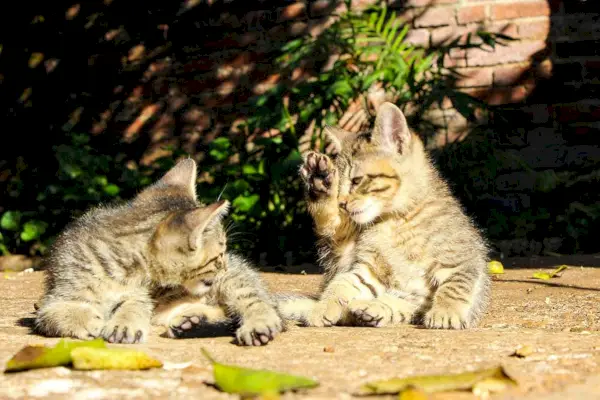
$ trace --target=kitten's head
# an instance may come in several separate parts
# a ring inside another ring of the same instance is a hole
[[[162,203],[168,213],[158,224],[150,242],[150,246],[153,264],[166,276],[161,277],[167,281],[180,283],[191,288],[210,285],[216,273],[226,267],[226,234],[222,221],[229,208],[229,201],[223,200],[207,205],[200,205],[196,199],[196,165],[193,160],[187,159],[180,162],[163,176],[163,178],[140,194],[141,201]]]
[[[416,203],[427,180],[428,162],[421,140],[410,131],[402,111],[392,103],[386,102],[380,106],[373,129],[370,133],[356,134],[344,131],[338,128],[328,128],[327,132],[337,151],[334,160],[340,174],[339,206],[346,211],[352,220],[358,224],[369,224],[383,214],[394,213],[406,213]]]

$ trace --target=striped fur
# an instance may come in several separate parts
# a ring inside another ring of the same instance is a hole
[[[382,326],[413,322],[431,328],[463,329],[476,325],[488,303],[490,280],[486,270],[488,249],[483,238],[466,215],[431,162],[420,139],[410,132],[403,113],[390,102],[380,106],[373,131],[367,134],[353,134],[336,129],[328,130],[338,151],[334,157],[312,152],[307,155],[300,172],[307,186],[307,202],[319,239],[318,246],[320,259],[325,271],[319,301],[280,299],[285,318],[299,321],[309,326],[353,325]]]
[[[145,342],[152,322],[167,327],[169,335],[173,336],[196,325],[235,321],[239,326],[236,335],[239,343],[245,345],[260,345],[268,343],[283,327],[274,301],[263,286],[258,276],[246,262],[237,256],[226,253],[226,233],[221,222],[230,204],[222,201],[206,206],[197,202],[195,190],[196,164],[189,158],[177,164],[160,180],[140,193],[131,202],[92,209],[68,226],[57,239],[47,259],[46,291],[38,304],[35,326],[38,332],[50,336],[63,336],[83,339],[101,337],[111,342],[132,343]]]

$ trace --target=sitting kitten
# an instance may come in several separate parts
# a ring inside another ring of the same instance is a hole
[[[282,297],[280,307],[285,319],[298,320],[309,326],[354,325],[381,326],[412,322],[422,324],[429,328],[445,328],[460,329],[474,326],[486,308],[490,289],[490,279],[487,273],[487,249],[486,244],[436,170],[426,153],[422,141],[410,131],[402,112],[392,103],[384,103],[379,109],[373,131],[369,134],[355,134],[332,128],[328,132],[337,148],[337,155],[333,157],[312,152],[307,155],[300,172],[307,187],[307,202],[319,239],[318,245],[325,272],[319,300]]]
[[[262,345],[268,343],[283,327],[274,301],[267,292],[257,274],[239,257],[226,253],[226,235],[220,219],[227,213],[229,202],[222,201],[206,206],[197,203],[195,188],[196,164],[191,158],[178,163],[157,182],[140,193],[131,201],[125,204],[92,209],[65,229],[57,239],[47,259],[46,291],[37,307],[35,326],[39,332],[49,336],[63,336],[84,339],[98,337],[117,343],[137,343],[145,341],[154,315],[154,323],[168,326],[171,336],[196,324],[225,322],[233,319],[240,324],[235,336],[241,345]]]

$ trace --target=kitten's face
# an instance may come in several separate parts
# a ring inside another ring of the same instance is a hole
[[[150,242],[152,262],[165,284],[182,284],[195,293],[200,294],[210,286],[216,274],[226,268],[226,233],[222,224],[223,217],[228,213],[229,201],[221,201],[205,206],[199,204],[196,199],[195,185],[196,179],[196,163],[189,159],[180,162],[174,167],[158,182],[141,193],[135,200],[171,212],[158,225]]]
[[[398,108],[390,103],[385,103],[379,110],[372,133],[367,135],[358,135],[334,129],[329,132],[336,146],[338,153],[334,160],[340,174],[339,205],[355,223],[362,225],[371,223],[384,213],[393,213],[403,200],[403,169],[400,165],[410,157],[412,137],[403,114]]]

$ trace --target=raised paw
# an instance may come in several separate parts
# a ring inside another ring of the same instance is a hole
[[[245,320],[236,332],[236,337],[238,344],[246,346],[261,346],[265,345],[274,339],[275,336],[283,330],[283,322],[279,315],[273,310],[273,311],[254,316]]]
[[[185,332],[196,328],[206,322],[206,317],[202,316],[194,315],[188,316],[182,315],[175,317],[169,321],[169,327],[167,331],[168,336],[172,338],[176,338],[181,336]]]
[[[335,299],[331,299],[327,300],[322,300],[317,303],[310,314],[307,319],[307,325],[314,327],[329,327],[334,326],[340,322],[343,319],[346,308],[346,302]]]
[[[326,197],[334,195],[334,191],[336,187],[335,182],[337,178],[337,172],[331,160],[327,155],[314,152],[309,152],[305,158],[305,160],[300,170],[300,175],[307,186],[308,192],[311,197],[316,198]]]
[[[466,307],[463,308],[454,306],[438,306],[434,305],[425,315],[423,319],[423,324],[426,328],[435,329],[468,329],[471,325]]]
[[[149,331],[149,322],[135,321],[135,319],[128,320],[119,318],[118,320],[111,321],[103,328],[102,335],[104,339],[111,343],[144,343]]]
[[[354,300],[349,305],[349,310],[354,319],[356,326],[375,327],[382,327],[388,325],[392,322],[392,311],[390,307],[378,300]]]

